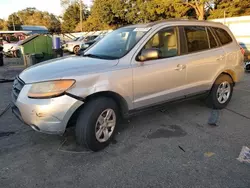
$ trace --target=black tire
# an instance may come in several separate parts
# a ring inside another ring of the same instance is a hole
[[[13,51],[13,56],[16,58],[20,58],[21,56],[21,51],[20,50],[17,50]]]
[[[230,101],[233,93],[233,88],[234,84],[232,79],[229,75],[225,74],[221,74],[216,80],[214,84],[213,85],[208,97],[207,96],[206,102],[207,106],[214,109],[222,109],[226,107]],[[227,102],[221,103],[219,101],[217,95],[217,91],[221,83],[225,82],[225,81],[229,83],[230,85],[230,95],[226,101]]]
[[[76,46],[73,48],[73,52],[74,54],[78,54],[79,50],[80,50],[80,46],[76,45],[78,46]]]
[[[246,68],[245,69],[247,72],[250,71],[250,64],[246,65]]]
[[[89,149],[93,151],[98,151],[103,149],[109,145],[113,138],[115,134],[119,118],[119,113],[118,108],[115,102],[110,98],[103,97],[99,97],[91,100],[84,105],[79,114],[79,116],[77,120],[75,132],[77,144],[82,145]],[[104,142],[99,142],[96,137],[96,123],[98,119],[98,117],[107,109],[112,109],[114,112],[116,116],[116,124],[114,130],[112,134],[108,140]]]

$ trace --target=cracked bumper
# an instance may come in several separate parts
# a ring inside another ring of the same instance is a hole
[[[25,85],[19,95],[17,99],[14,103],[12,109],[13,113],[22,121],[26,124],[30,126],[35,130],[41,132],[51,134],[63,134],[66,128],[68,122],[73,113],[84,103],[76,99],[67,95],[64,95],[59,97],[48,99],[32,99],[27,97],[27,94],[31,86],[29,85]]]

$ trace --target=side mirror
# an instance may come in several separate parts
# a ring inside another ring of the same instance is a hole
[[[159,50],[157,49],[144,49],[141,51],[141,55],[138,56],[138,60],[140,61],[144,61],[158,59],[159,57]]]

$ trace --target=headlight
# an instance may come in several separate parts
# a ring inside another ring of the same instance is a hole
[[[28,93],[28,97],[33,98],[49,98],[58,96],[62,94],[74,85],[75,81],[76,80],[58,80],[56,81],[52,81],[37,83],[33,84]]]

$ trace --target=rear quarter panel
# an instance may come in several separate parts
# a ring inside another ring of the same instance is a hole
[[[242,79],[244,72],[244,56],[241,52],[240,47],[238,43],[233,34],[228,27],[224,26],[223,29],[225,29],[231,36],[233,40],[233,42],[223,46],[224,52],[225,50],[226,62],[226,66],[224,72],[228,72],[232,77],[234,81],[234,82],[238,82]]]

